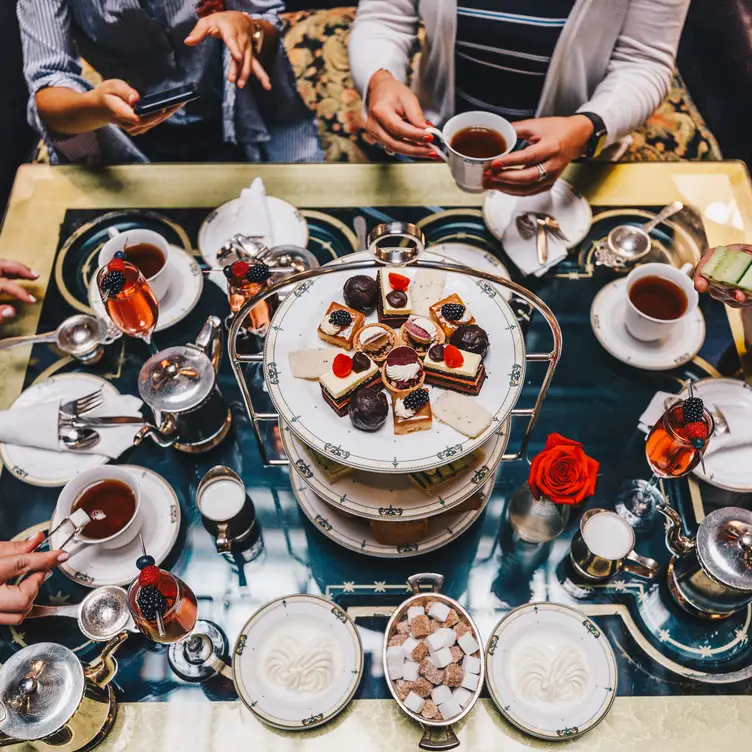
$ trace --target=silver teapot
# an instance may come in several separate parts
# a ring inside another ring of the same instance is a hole
[[[666,534],[666,543],[673,556],[669,564],[667,575],[670,592],[679,605],[694,615],[711,619],[724,619],[752,603],[752,512],[738,507],[727,507],[713,511],[702,521],[694,539],[682,533],[682,520],[674,509],[662,503],[657,508],[669,521]]]
[[[160,446],[173,446],[180,451],[195,453],[207,451],[218,445],[231,429],[231,414],[216,383],[222,353],[222,326],[219,318],[210,315],[194,342],[184,346],[171,347],[152,356],[142,367],[138,379],[139,395],[154,412],[159,428],[149,425],[141,429],[133,440],[137,445],[148,435]]]

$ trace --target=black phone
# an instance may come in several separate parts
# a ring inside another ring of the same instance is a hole
[[[156,113],[173,106],[182,104],[197,99],[199,96],[197,88],[193,85],[184,85],[143,96],[135,106],[134,111],[138,117],[150,115]]]

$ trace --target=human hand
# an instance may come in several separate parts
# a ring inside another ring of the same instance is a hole
[[[41,543],[44,537],[42,533],[38,533],[28,540],[17,542],[0,542],[0,596],[0,625],[18,625],[23,621],[31,608],[41,586],[52,569],[69,558],[69,554],[63,551],[37,552],[32,553],[33,549]],[[30,572],[32,573],[17,585],[8,584],[8,581],[22,576]]]
[[[492,190],[498,190],[511,195],[524,196],[533,195],[548,190],[570,162],[582,155],[593,132],[593,123],[586,117],[579,114],[569,117],[555,117],[524,120],[513,124],[518,137],[530,142],[526,148],[508,154],[494,161],[489,169],[484,174],[484,188]],[[541,173],[538,164],[545,168],[545,174]],[[523,169],[505,169],[511,167]]]
[[[244,13],[237,11],[226,11],[211,14],[201,18],[185,40],[185,44],[193,46],[198,44],[207,37],[222,39],[230,52],[231,61],[227,80],[242,89],[246,85],[252,72],[265,90],[271,90],[271,82],[265,70],[254,56],[253,37],[258,22]]]
[[[722,302],[731,307],[738,308],[752,305],[752,296],[743,290],[730,288],[713,283],[702,275],[702,270],[712,255],[715,249],[711,248],[704,253],[695,270],[694,277],[694,285],[696,290],[701,293],[708,291],[713,298]],[[752,246],[743,244],[733,244],[724,247],[733,250],[739,250],[752,255]]]
[[[38,278],[39,274],[20,262],[0,258],[0,294],[7,294],[25,303],[36,303],[36,298],[27,291],[17,282],[13,279],[23,279],[34,280]],[[15,308],[10,305],[0,305],[0,318],[5,319],[12,318],[16,312]]]
[[[433,141],[433,137],[424,130],[430,125],[425,117],[417,97],[406,85],[398,81],[387,70],[380,70],[373,75],[369,83],[367,98],[367,109],[368,117],[364,128],[387,150],[412,157],[425,158],[432,158],[436,155],[427,144]]]

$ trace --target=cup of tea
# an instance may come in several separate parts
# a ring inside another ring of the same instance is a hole
[[[170,246],[164,237],[158,233],[147,229],[134,229],[120,232],[115,227],[109,228],[110,238],[99,251],[98,262],[100,268],[110,262],[116,252],[121,251],[125,252],[127,260],[139,269],[157,298],[160,302],[167,292],[169,285],[168,265],[170,253]]]
[[[466,192],[479,193],[483,191],[483,174],[493,161],[510,152],[516,144],[517,136],[512,124],[504,118],[493,113],[480,111],[473,111],[457,115],[448,120],[441,131],[431,126],[425,130],[440,140],[441,145],[435,143],[431,145],[437,155],[447,162],[458,186]]]
[[[627,306],[625,320],[625,326],[632,337],[643,342],[655,342],[665,338],[674,328],[695,310],[699,300],[699,296],[689,276],[684,271],[667,264],[657,263],[649,263],[634,268],[627,277]]]
[[[85,545],[98,545],[110,549],[123,547],[132,541],[140,531],[141,498],[139,485],[133,473],[118,466],[103,466],[86,471],[78,475],[66,484],[58,498],[56,509],[58,518],[66,517],[78,509],[84,509],[91,519],[74,537],[75,542]]]
[[[634,551],[635,535],[633,528],[615,512],[597,507],[588,511],[582,516],[579,529],[573,538],[570,554],[571,562],[576,572],[584,578],[591,580],[605,580],[621,571],[626,571],[639,576],[651,578],[657,574],[660,566],[656,561],[639,555]]]
[[[228,553],[233,544],[241,543],[249,538],[255,526],[256,519],[254,505],[247,495],[243,481],[234,471],[224,466],[216,466],[207,472],[200,482],[196,494],[196,503],[202,519],[203,526],[216,540],[216,546],[219,553]]]

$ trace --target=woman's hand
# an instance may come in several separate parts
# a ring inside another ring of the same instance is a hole
[[[398,81],[387,70],[380,70],[373,75],[369,83],[367,98],[367,109],[368,117],[365,128],[386,150],[417,158],[430,158],[434,156],[433,150],[425,144],[432,142],[434,137],[424,131],[430,124],[426,120],[418,99],[406,85]]]
[[[40,275],[20,262],[3,259],[0,259],[0,294],[7,294],[25,303],[35,303],[36,299],[17,282],[12,280],[19,279],[36,280]],[[0,305],[0,318],[5,319],[12,318],[16,312],[14,307],[10,305]]]
[[[702,275],[702,270],[712,255],[715,249],[711,248],[705,252],[694,273],[694,286],[699,293],[708,292],[713,298],[722,302],[731,307],[738,308],[752,305],[752,296],[742,290],[729,288],[713,283]],[[730,249],[742,251],[752,256],[752,246],[740,244],[725,246]]]
[[[513,124],[518,137],[528,141],[530,145],[519,151],[509,153],[494,162],[484,176],[484,188],[519,196],[533,195],[548,190],[570,162],[582,155],[593,132],[593,123],[586,117],[579,114],[569,117],[555,117],[525,120]],[[542,164],[545,174],[536,166]],[[509,167],[522,168],[510,170]]]
[[[236,11],[226,11],[211,14],[200,19],[185,41],[186,45],[193,46],[198,44],[207,37],[222,39],[229,51],[232,59],[228,75],[228,82],[236,84],[240,89],[244,88],[252,72],[265,90],[271,90],[271,82],[265,70],[254,56],[253,39],[257,24],[264,23],[255,20],[244,13]]]
[[[42,533],[38,533],[29,540],[21,542],[0,542],[0,596],[0,625],[18,625],[23,621],[31,608],[41,586],[52,569],[69,558],[67,552],[62,551],[38,552],[32,553],[33,549],[40,544],[44,537]],[[13,580],[30,572],[32,573],[17,585],[7,584],[9,580]]]

